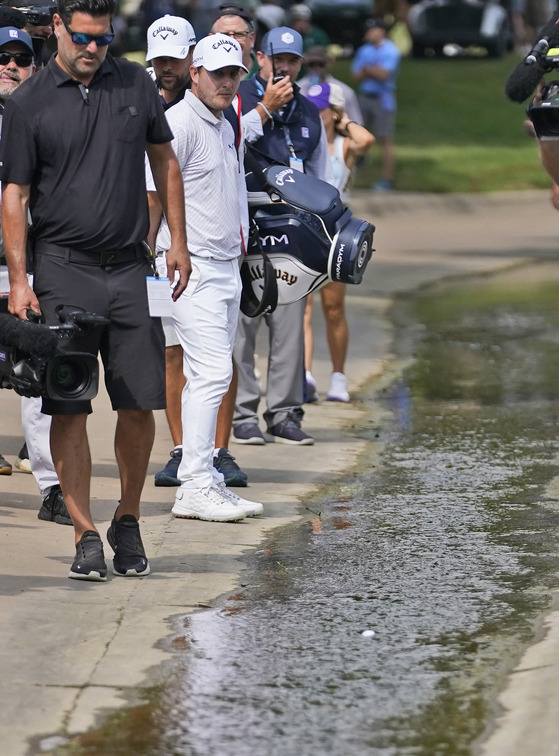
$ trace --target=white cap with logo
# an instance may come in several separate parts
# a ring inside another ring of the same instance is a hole
[[[146,57],[147,61],[160,57],[169,57],[183,59],[187,57],[190,47],[196,44],[196,39],[193,27],[186,19],[177,16],[165,15],[152,23],[147,32],[147,52]]]
[[[193,55],[193,65],[196,67],[204,67],[207,71],[212,71],[229,66],[235,66],[241,68],[245,71],[248,71],[242,60],[242,50],[237,41],[233,38],[224,34],[212,34],[200,40],[195,47]]]

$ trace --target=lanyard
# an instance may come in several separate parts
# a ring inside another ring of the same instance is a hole
[[[291,137],[289,128],[287,125],[283,125],[282,128],[284,136],[285,142],[291,157],[296,159],[297,158],[293,143]]]

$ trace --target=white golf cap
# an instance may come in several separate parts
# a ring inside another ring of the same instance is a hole
[[[147,61],[160,57],[170,57],[180,59],[186,59],[190,48],[196,44],[195,32],[191,24],[185,18],[169,15],[165,15],[152,23],[147,32],[147,52],[146,57]]]
[[[224,34],[212,34],[200,40],[195,47],[193,55],[193,65],[196,67],[204,67],[207,71],[212,71],[229,66],[235,66],[241,68],[247,72],[248,70],[243,63],[242,56],[242,50],[238,42],[233,38]]]

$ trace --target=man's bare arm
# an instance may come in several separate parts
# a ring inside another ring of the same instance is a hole
[[[157,234],[163,215],[162,205],[156,192],[150,191],[147,192],[149,215],[149,220],[150,224],[147,241],[151,249],[155,252],[155,246]]]
[[[186,288],[191,270],[190,258],[187,246],[185,220],[184,195],[183,181],[177,159],[170,142],[160,144],[147,144],[146,148],[157,193],[167,220],[171,236],[171,246],[167,253],[167,271],[169,279],[173,283],[176,271],[179,275],[179,279],[173,290],[173,300],[177,299]]]
[[[3,186],[2,195],[2,226],[6,258],[8,266],[10,285],[8,308],[11,313],[22,319],[26,319],[27,310],[31,309],[40,313],[40,307],[37,299],[28,282],[26,267],[26,254],[28,223],[28,212],[30,192],[30,186],[8,183]]]

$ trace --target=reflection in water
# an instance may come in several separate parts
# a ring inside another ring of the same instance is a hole
[[[559,340],[557,334],[557,283],[549,281],[538,289],[500,287],[487,281],[465,288],[427,295],[397,317],[407,337],[410,324],[419,319],[413,351],[418,359],[385,397],[394,421],[384,432],[387,438],[381,466],[347,477],[313,508],[321,514],[274,532],[265,547],[250,558],[243,591],[230,596],[221,608],[193,615],[186,633],[190,645],[181,655],[183,666],[175,682],[160,697],[158,723],[165,730],[153,754],[180,756],[367,756],[468,754],[489,720],[495,694],[526,644],[532,641],[536,617],[550,607],[551,593],[557,586],[559,514],[557,502],[545,497],[545,487],[556,473]]]

